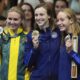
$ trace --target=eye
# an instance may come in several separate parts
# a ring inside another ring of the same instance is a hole
[[[59,20],[64,21],[64,19],[62,18]]]
[[[31,9],[24,9],[23,12],[31,12]]]
[[[45,15],[41,13],[40,16],[41,16]]]
[[[59,6],[57,5],[54,7],[59,8]]]
[[[12,20],[12,18],[7,18],[10,20]]]
[[[19,19],[15,18],[13,19],[16,21]]]
[[[38,14],[35,14],[35,16],[38,16]]]

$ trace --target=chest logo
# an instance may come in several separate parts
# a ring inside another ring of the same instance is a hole
[[[58,36],[57,32],[52,32],[51,37],[53,38],[57,38]]]

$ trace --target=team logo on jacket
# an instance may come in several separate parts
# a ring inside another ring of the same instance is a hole
[[[51,38],[52,37],[53,38],[57,38],[58,36],[57,32],[52,32]]]
[[[27,37],[26,39],[25,37],[21,39],[21,42],[24,42],[22,43],[27,42]]]

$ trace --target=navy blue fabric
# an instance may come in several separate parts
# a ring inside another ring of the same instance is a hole
[[[71,74],[70,70],[71,72],[71,59],[69,55],[68,55],[66,51],[66,47],[64,45],[63,47],[61,46],[60,50],[60,54],[59,67],[59,80],[72,80],[70,79],[71,75],[70,72]]]
[[[72,50],[69,54],[72,59],[76,62],[76,64],[80,66],[80,58],[79,54],[73,51]]]
[[[54,30],[56,31],[52,34],[51,30],[49,28],[45,31],[47,32],[41,31],[40,30],[40,34],[39,38],[40,44],[38,50],[34,49],[36,50],[33,49],[31,54],[33,55],[30,57],[30,60],[32,61],[29,61],[31,65],[31,62],[36,64],[33,70],[32,71],[31,75],[30,80],[58,80],[58,72],[59,62],[60,48],[60,41],[61,43],[60,39],[61,41],[60,35],[60,31],[57,29]],[[27,50],[25,53],[26,55],[25,55],[27,59]],[[26,58],[24,61],[26,62],[25,65],[27,63]],[[32,57],[34,55],[37,57]],[[27,44],[26,45],[27,47]]]
[[[79,60],[79,55],[78,57],[76,53],[76,56],[74,53],[76,52],[72,51],[71,50],[71,54],[67,53],[65,45],[63,46],[61,46],[60,51],[60,55],[59,68],[59,80],[72,80],[71,77],[71,61],[74,60],[75,62],[75,63],[79,64],[80,63]],[[78,78],[75,80],[80,80],[80,66],[78,66]],[[79,39],[78,42],[79,40],[78,47],[78,53],[79,51],[78,55],[80,52],[80,37],[79,35]],[[74,59],[72,59],[73,56]]]

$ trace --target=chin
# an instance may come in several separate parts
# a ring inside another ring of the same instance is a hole
[[[64,32],[66,30],[64,29],[60,29],[61,32]]]

